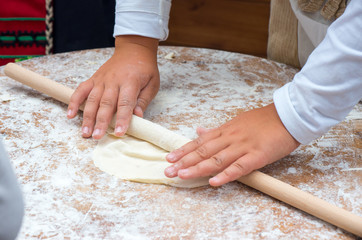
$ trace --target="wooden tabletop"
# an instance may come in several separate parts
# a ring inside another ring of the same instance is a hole
[[[0,81],[0,132],[23,190],[26,206],[25,216],[19,239],[356,239],[353,235],[237,182],[230,183],[217,188],[208,186],[192,189],[183,189],[167,186],[136,183],[121,180],[102,172],[93,165],[91,155],[97,141],[82,138],[80,128],[82,119],[81,115],[73,120],[67,120],[66,115],[67,106],[16,82],[4,76],[1,66]],[[147,111],[145,118],[190,138],[194,138],[196,126],[216,127],[243,111],[266,105],[272,101],[273,91],[292,79],[297,70],[288,66],[252,56],[213,50],[176,47],[160,47],[158,59],[161,78],[161,89]],[[260,170],[265,173],[356,214],[362,217],[362,104],[358,104],[345,120],[319,139],[308,145],[299,147],[293,154]],[[91,76],[113,53],[113,49],[100,49],[60,54],[28,60],[19,64],[42,75],[73,88]],[[172,60],[164,57],[172,52],[176,55]]]

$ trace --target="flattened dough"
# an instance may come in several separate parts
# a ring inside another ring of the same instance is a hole
[[[167,178],[164,174],[165,168],[171,165],[165,158],[168,152],[181,146],[190,140],[158,125],[144,119],[133,116],[127,135],[121,138],[108,134],[100,140],[94,152],[92,157],[96,166],[103,171],[122,179],[144,183],[165,184],[180,187],[190,188],[208,185],[208,177],[188,180],[183,180],[179,178]]]

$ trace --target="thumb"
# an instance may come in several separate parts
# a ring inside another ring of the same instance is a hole
[[[159,84],[156,83],[156,84],[150,82],[150,84],[148,84],[144,89],[143,88],[139,94],[136,105],[133,112],[136,115],[140,117],[143,117],[143,114],[152,100],[156,95],[158,91],[159,87]]]

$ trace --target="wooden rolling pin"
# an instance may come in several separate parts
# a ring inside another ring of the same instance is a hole
[[[350,212],[331,204],[308,193],[298,189],[290,185],[258,171],[255,171],[250,174],[239,179],[238,181],[290,205],[334,225],[339,227],[360,237],[362,237],[362,217],[356,215]],[[5,74],[13,79],[56,99],[64,103],[68,104],[70,100],[73,90],[65,86],[26,69],[10,62],[4,69]]]

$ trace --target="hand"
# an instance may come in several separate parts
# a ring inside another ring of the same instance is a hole
[[[143,113],[152,99],[155,97],[159,88],[160,82],[157,64],[157,54],[158,40],[139,36],[118,36],[115,42],[115,51],[112,57],[103,65],[99,69],[92,77],[78,86],[71,98],[68,108],[67,118],[74,118],[81,104],[86,101],[83,114],[82,137],[88,137],[92,136],[96,139],[102,138],[106,131],[116,111],[115,135],[122,136],[127,130],[133,114],[143,117]]]
[[[282,123],[273,104],[265,107],[242,113],[232,120],[217,128],[209,130],[202,129],[197,130],[199,137],[167,155],[167,160],[174,164],[165,170],[166,177],[174,177],[178,176],[182,179],[186,179],[216,175],[209,180],[210,185],[217,186],[227,183],[275,161],[287,155],[296,149],[300,144],[291,136]]]

